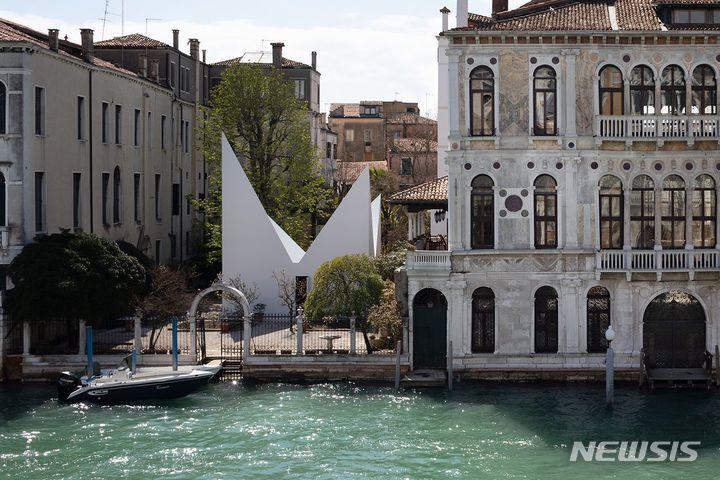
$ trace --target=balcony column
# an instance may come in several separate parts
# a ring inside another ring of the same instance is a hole
[[[689,183],[686,184],[685,213],[686,220],[685,231],[685,250],[694,250],[693,233],[692,227],[693,225],[692,219],[693,217],[692,204],[693,192],[693,188]],[[690,265],[688,262],[688,268]]]
[[[661,237],[661,206],[662,202],[661,197],[663,188],[656,186],[655,191],[655,197],[654,201],[655,207],[655,216],[654,214],[655,229],[654,250],[662,250]]]
[[[580,337],[579,339],[580,325],[579,294],[582,283],[581,279],[569,279],[562,281],[561,288],[561,297],[560,314],[558,318],[558,329],[559,337],[558,339],[559,353],[580,353]]]
[[[631,250],[632,246],[631,227],[631,208],[631,189],[630,185],[626,185],[626,187],[623,192],[624,197],[623,198],[623,250]]]

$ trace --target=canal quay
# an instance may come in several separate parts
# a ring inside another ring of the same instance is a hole
[[[348,478],[387,479],[407,478],[520,479],[552,478],[625,479],[665,478],[714,479],[720,466],[720,397],[706,391],[639,391],[634,387],[619,387],[614,410],[605,408],[603,388],[587,385],[461,384],[452,393],[442,390],[404,390],[346,383],[305,386],[281,384],[246,385],[229,382],[211,385],[188,398],[162,403],[146,403],[130,406],[58,405],[50,386],[34,384],[0,386],[0,470],[6,479],[165,478],[169,479],[224,478],[262,479],[267,478],[327,479]],[[671,441],[699,441],[695,462],[570,462],[573,442],[608,441]]]

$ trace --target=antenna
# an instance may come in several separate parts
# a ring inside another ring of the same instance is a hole
[[[431,94],[433,93],[427,92],[425,94],[425,104],[426,102],[425,109],[425,113],[426,117],[429,117],[428,98],[428,97],[433,95]]]
[[[104,13],[103,18],[98,20],[102,20],[102,29],[101,40],[104,40],[105,29],[106,23],[111,22],[108,18],[107,19],[108,15],[114,16],[118,16],[117,14],[113,13],[108,10],[109,6],[110,0],[106,0],[105,3]]]
[[[399,93],[400,92],[395,91],[397,92],[394,92],[395,98],[394,96],[394,101],[397,101],[397,97]]]

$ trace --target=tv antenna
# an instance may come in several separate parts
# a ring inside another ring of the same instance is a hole
[[[105,3],[104,14],[102,19],[102,29],[101,40],[104,40],[105,28],[107,22],[110,22],[107,17],[110,15],[114,16],[118,16],[118,15],[109,11],[109,6],[110,0],[106,0]]]

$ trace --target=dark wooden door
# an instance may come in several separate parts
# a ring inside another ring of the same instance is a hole
[[[415,296],[413,304],[413,364],[415,369],[422,368],[446,368],[447,340],[447,301],[440,291],[432,289],[424,289]]]

